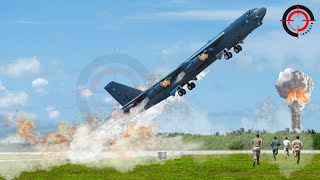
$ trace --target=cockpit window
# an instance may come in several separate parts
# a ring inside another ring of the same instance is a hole
[[[253,8],[255,9],[252,9],[247,12],[247,16],[248,16],[257,10],[257,8]]]

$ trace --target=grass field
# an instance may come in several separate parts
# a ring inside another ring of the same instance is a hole
[[[284,158],[281,153],[278,156],[278,161],[274,161],[271,154],[263,154],[261,158],[261,165],[257,166],[254,169],[252,166],[251,155],[242,154],[244,155],[218,155],[184,156],[178,159],[168,160],[157,164],[157,160],[150,160],[149,165],[138,165],[132,171],[121,173],[115,170],[114,168],[105,166],[98,168],[89,167],[85,165],[76,165],[68,164],[58,167],[54,167],[48,171],[44,170],[38,170],[34,172],[24,172],[16,179],[100,179],[215,179],[213,178],[220,179],[319,179],[317,177],[320,173],[320,155],[304,154],[303,153],[301,163],[297,165],[293,156],[286,160]],[[128,162],[133,160],[127,159]]]

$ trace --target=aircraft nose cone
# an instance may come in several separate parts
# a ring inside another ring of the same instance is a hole
[[[262,17],[264,17],[266,13],[267,9],[264,7],[260,8],[258,11],[258,15]]]

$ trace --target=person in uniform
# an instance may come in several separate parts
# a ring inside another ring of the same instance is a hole
[[[262,140],[259,136],[259,134],[256,134],[256,136],[252,141],[253,158],[253,166],[254,168],[257,162],[257,166],[258,165],[260,164],[259,159],[260,161],[260,155],[261,149],[263,145],[263,141]]]
[[[285,137],[285,140],[283,141],[284,149],[285,158],[286,160],[289,155],[290,155],[289,150],[289,146],[291,146],[291,144],[289,140],[288,141],[288,137]]]
[[[303,142],[301,141],[299,136],[296,136],[296,140],[295,140],[291,143],[293,150],[294,154],[294,158],[295,156],[297,159],[297,164],[299,164],[300,158],[301,149],[302,149],[304,145],[303,146]]]
[[[276,157],[278,153],[278,148],[280,145],[280,143],[278,139],[276,138],[278,137],[274,137],[274,138],[271,143],[271,145],[273,153],[274,160],[276,161]]]

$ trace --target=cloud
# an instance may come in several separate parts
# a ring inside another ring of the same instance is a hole
[[[2,91],[6,90],[6,88],[2,83],[0,80],[0,91]]]
[[[261,71],[267,69],[275,69],[277,70],[289,67],[296,69],[301,69],[303,68],[316,71],[320,71],[320,65],[319,61],[320,57],[317,46],[314,45],[314,42],[320,41],[320,35],[312,31],[316,30],[314,28],[311,32],[298,40],[288,35],[284,30],[278,31],[269,32],[265,32],[263,36],[259,35],[250,36],[245,42],[243,46],[243,51],[235,56],[236,61],[231,61],[234,63],[241,69],[245,70],[254,71]]]
[[[21,91],[19,92],[7,91],[1,96],[0,97],[0,108],[11,107],[9,106],[18,105],[24,105],[26,104],[28,100],[28,96],[25,92]]]
[[[57,110],[56,109],[54,106],[49,106],[45,109],[48,113],[49,118],[53,119],[59,117],[60,116],[60,112]]]
[[[48,85],[48,80],[47,80],[43,78],[40,77],[32,81],[32,85],[34,92],[35,92],[40,95],[48,94],[47,93],[47,91],[45,87],[46,86]]]
[[[243,9],[218,9],[214,10],[210,9],[193,9],[177,11],[165,11],[146,14],[144,14],[140,16],[132,17],[133,19],[140,20],[150,20],[154,21],[156,20],[177,21],[181,20],[186,21],[231,21],[235,20],[241,16],[249,10],[250,9],[241,8]],[[268,11],[267,16],[266,14],[265,19],[267,19],[278,20],[280,16],[281,18],[283,13],[287,8],[287,7],[282,8],[278,7],[267,7]]]
[[[92,96],[93,94],[91,90],[89,89],[78,89],[80,90],[80,94],[81,96],[86,98]]]
[[[104,99],[104,100],[106,103],[110,103],[114,102],[114,99],[112,97],[108,96],[107,95]]]
[[[1,73],[10,77],[17,77],[30,73],[35,73],[39,72],[40,68],[40,63],[36,57],[32,57],[30,58],[20,58],[18,59],[14,62],[9,64],[3,65],[0,66],[0,73]]]
[[[209,10],[187,10],[185,11],[176,11],[160,12],[155,14],[151,14],[148,18],[162,19],[179,20],[231,20],[235,19],[240,16],[244,13],[244,11],[238,10],[219,10],[215,11]]]
[[[30,25],[39,25],[48,24],[45,22],[36,21],[28,20],[18,20],[14,22],[16,23],[15,24]]]
[[[47,80],[43,78],[40,77],[32,81],[32,87],[39,87],[48,85],[48,80]]]

